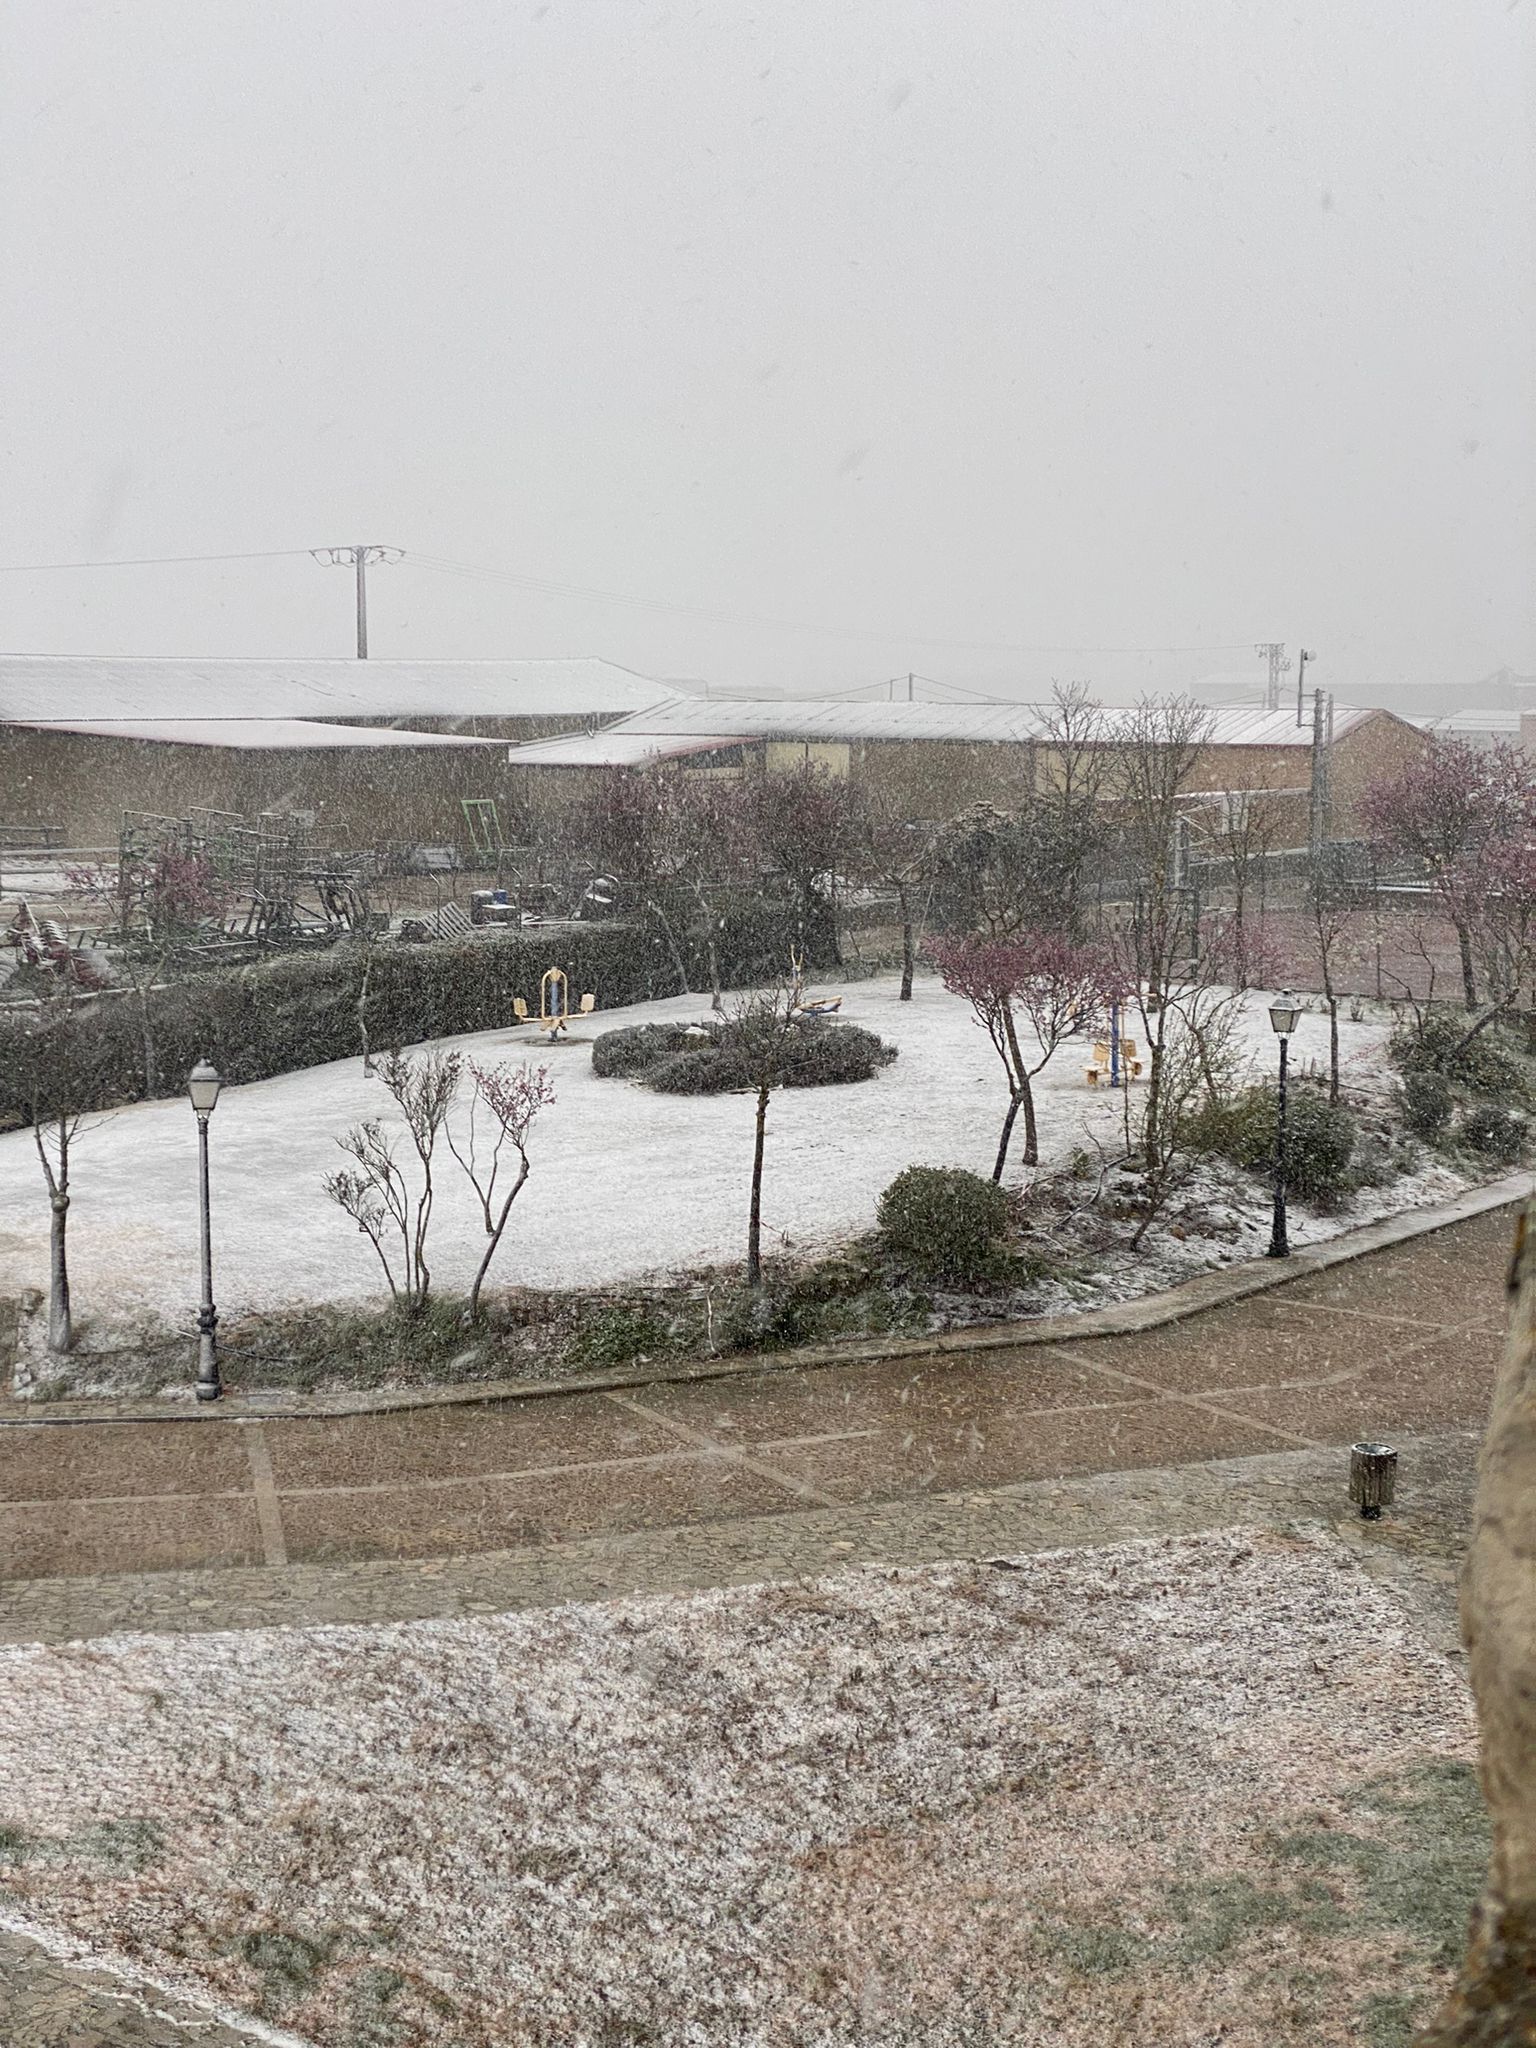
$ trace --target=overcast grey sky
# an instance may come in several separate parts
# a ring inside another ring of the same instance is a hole
[[[0,563],[286,548],[361,539],[732,618],[550,595],[401,562],[371,579],[374,654],[604,654],[649,672],[733,684],[848,689],[904,669],[1017,695],[1054,675],[1165,681],[1245,664],[1258,637],[1316,647],[1319,680],[1349,699],[1536,662],[1533,586],[1536,354],[1535,0],[813,0],[668,6],[652,0],[12,0],[0,6],[5,380]],[[0,647],[68,652],[349,653],[351,600],[344,573],[303,560],[0,578]],[[1072,646],[1189,647],[1142,661]]]

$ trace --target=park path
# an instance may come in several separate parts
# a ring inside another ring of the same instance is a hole
[[[1500,1340],[1511,1210],[1490,1212],[1141,1334],[764,1371],[538,1399],[335,1417],[25,1424],[0,1430],[0,1640],[24,1633],[28,1582],[46,1582],[53,1608],[66,1617],[78,1581],[151,1575],[287,1574],[389,1565],[429,1577],[457,1559],[516,1552],[559,1598],[561,1557],[664,1531],[673,1545],[709,1547],[728,1528],[737,1552],[761,1531],[764,1576],[776,1563],[771,1531],[787,1515],[860,1528],[889,1509],[1029,1483],[1318,1449],[1368,1435],[1481,1429]],[[841,1558],[858,1545],[845,1531],[827,1542]]]

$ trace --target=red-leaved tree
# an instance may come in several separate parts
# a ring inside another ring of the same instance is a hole
[[[927,950],[949,991],[965,999],[996,1050],[1008,1079],[1009,1101],[991,1178],[1000,1183],[1015,1123],[1021,1110],[1025,1118],[1024,1164],[1038,1165],[1038,1131],[1032,1084],[1068,1035],[1091,1026],[1100,1009],[1122,994],[1123,977],[1108,949],[1097,944],[1076,942],[1055,931],[1034,930],[1001,939],[972,936],[929,939]]]

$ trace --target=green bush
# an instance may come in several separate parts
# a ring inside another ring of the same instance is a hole
[[[996,1243],[1008,1224],[1008,1200],[1002,1189],[992,1182],[966,1170],[911,1166],[898,1175],[881,1196],[876,1214],[884,1246],[914,1271],[935,1279],[965,1282],[985,1278],[996,1262]]]
[[[617,922],[544,933],[533,930],[453,943],[382,943],[370,953],[356,945],[279,956],[151,992],[147,1007],[161,1095],[178,1094],[195,1060],[207,1054],[229,1082],[250,1082],[361,1053],[357,1005],[365,971],[368,975],[367,1026],[373,1049],[511,1026],[515,995],[536,1007],[542,973],[553,965],[565,969],[573,998],[590,989],[604,1010],[677,993],[677,972],[664,936],[648,924]],[[67,1027],[85,1077],[79,1108],[98,1111],[145,1096],[141,1011],[137,998],[124,993],[91,998],[74,1005]],[[763,906],[730,913],[713,935],[725,985],[752,985],[781,973],[800,929],[792,912]],[[21,1007],[0,1017],[0,1130],[31,1121],[29,1075],[38,1012]],[[690,979],[708,986],[701,946],[690,947]],[[59,1061],[42,1053],[44,1075]]]
[[[1524,1118],[1490,1103],[1468,1108],[1455,1132],[1459,1141],[1487,1159],[1500,1163],[1515,1164],[1521,1159],[1526,1144],[1527,1128]]]
[[[739,1046],[740,1028],[730,1019],[714,1021],[703,1027],[709,1037],[700,1039],[697,1027],[641,1026],[607,1034],[594,1045],[594,1067],[600,1074],[632,1076],[656,1091],[683,1094],[706,1094],[747,1088],[753,1085],[749,1062]],[[776,1086],[799,1087],[842,1084],[866,1080],[897,1057],[896,1049],[862,1027],[819,1019],[796,1028],[784,1042]]]
[[[1467,1019],[1464,1012],[1429,1012],[1420,1024],[1411,1020],[1396,1027],[1386,1048],[1389,1061],[1403,1074],[1432,1071],[1475,1093],[1525,1099],[1529,1088],[1528,1070],[1515,1052],[1492,1035],[1495,1027],[1488,1027],[1466,1043]]]
[[[1347,1189],[1349,1168],[1355,1140],[1355,1123],[1346,1110],[1329,1104],[1322,1095],[1309,1088],[1292,1090],[1288,1097],[1286,1164],[1286,1185],[1299,1199],[1325,1205],[1338,1200]],[[1273,1171],[1277,1120],[1277,1093],[1270,1085],[1247,1088],[1222,1103],[1206,1106],[1192,1121],[1187,1139],[1192,1150],[1221,1156],[1250,1171]]]
[[[1403,1121],[1412,1134],[1431,1143],[1442,1134],[1450,1121],[1454,1105],[1451,1085],[1443,1073],[1436,1069],[1410,1069],[1405,1075],[1401,1090]]]
[[[746,1059],[740,1053],[717,1044],[703,1044],[672,1054],[652,1066],[639,1077],[644,1085],[660,1092],[683,1094],[709,1094],[747,1088],[751,1084]]]
[[[592,1068],[599,1077],[634,1078],[670,1055],[694,1048],[697,1028],[682,1024],[645,1024],[619,1028],[600,1034],[592,1046]]]

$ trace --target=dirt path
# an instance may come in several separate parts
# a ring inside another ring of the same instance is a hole
[[[795,1511],[832,1514],[1040,1481],[1319,1449],[1367,1435],[1480,1429],[1500,1339],[1511,1212],[1492,1212],[1157,1331],[1045,1346],[880,1361],[526,1402],[316,1420],[28,1425],[0,1431],[0,1570],[6,1583],[100,1575],[344,1566],[374,1560],[447,1560],[491,1552],[551,1553],[573,1545],[773,1519]]]

